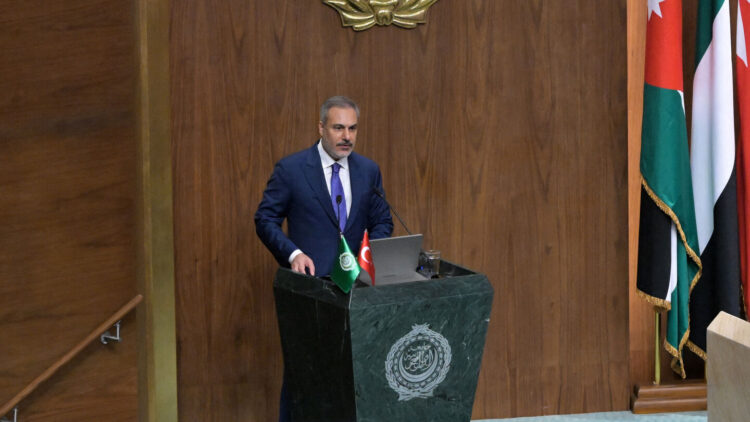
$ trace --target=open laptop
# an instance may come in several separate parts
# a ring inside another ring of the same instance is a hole
[[[417,272],[419,256],[422,247],[423,237],[422,233],[404,236],[370,240],[370,245],[372,257],[376,272],[376,286],[426,280],[427,278]],[[370,281],[368,275],[363,271],[365,277]]]

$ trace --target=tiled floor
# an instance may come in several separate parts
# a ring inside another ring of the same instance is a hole
[[[563,415],[536,417],[513,418],[507,419],[492,419],[478,420],[473,422],[581,422],[707,422],[707,412],[701,412],[671,413],[644,415],[636,415],[630,412],[613,412],[571,415]]]

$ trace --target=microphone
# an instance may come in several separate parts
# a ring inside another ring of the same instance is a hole
[[[385,194],[376,186],[373,186],[372,190],[375,193],[382,199],[397,218],[406,231],[409,235],[412,235],[412,233],[405,224],[404,222],[396,211],[385,198]]]
[[[337,194],[336,199],[336,203],[337,205],[336,210],[336,214],[338,226],[340,232],[341,234],[341,228],[340,230],[341,225],[340,212],[340,205],[342,201],[342,196]]]

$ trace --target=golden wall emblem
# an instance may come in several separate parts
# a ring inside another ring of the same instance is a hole
[[[367,29],[375,25],[387,26],[393,24],[405,28],[414,28],[420,23],[425,23],[425,15],[429,7],[438,0],[323,0],[323,2],[337,10],[341,17],[343,26],[352,26],[354,30],[359,31]]]

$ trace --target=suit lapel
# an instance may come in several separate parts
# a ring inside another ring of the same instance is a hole
[[[354,153],[352,153],[348,158],[349,171],[352,199],[351,206],[347,221],[346,228],[350,226],[355,219],[357,212],[360,208],[360,203],[365,192],[368,192],[369,188],[362,172],[358,164],[359,164]]]
[[[319,154],[316,143],[309,151],[306,164],[304,170],[305,177],[314,195],[329,218],[338,230],[338,225],[329,193],[327,188]]]

